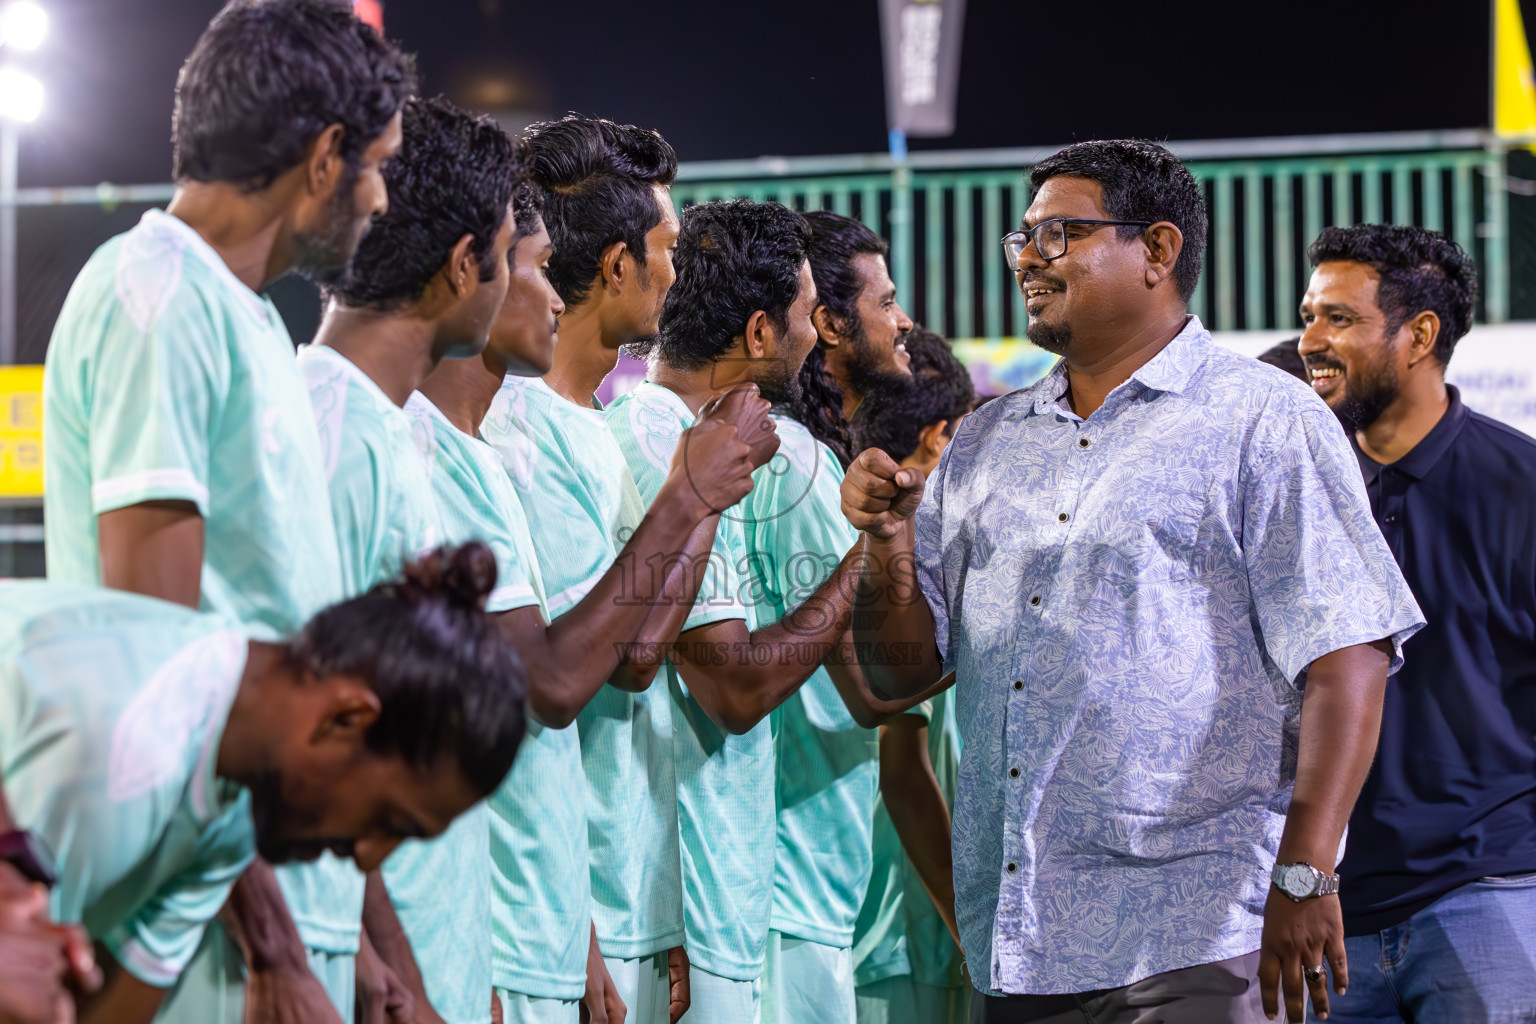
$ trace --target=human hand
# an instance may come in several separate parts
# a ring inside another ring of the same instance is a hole
[[[413,995],[399,977],[377,953],[365,932],[356,958],[355,975],[356,1002],[355,1017],[357,1024],[427,1024],[418,1014]]]
[[[1273,1020],[1279,1011],[1279,996],[1283,993],[1287,1019],[1297,1022],[1304,1021],[1306,995],[1310,993],[1314,1011],[1319,1019],[1326,1020],[1329,1014],[1327,974],[1307,974],[1307,969],[1327,965],[1332,969],[1334,992],[1343,996],[1349,984],[1340,904],[1337,896],[1322,896],[1295,902],[1271,886],[1265,909],[1258,974],[1264,1011]]]
[[[585,1024],[624,1024],[627,1011],[608,970],[594,937],[589,952],[586,990],[581,1002],[580,1020]]]
[[[684,946],[678,946],[667,950],[669,979],[669,1016],[670,1024],[676,1024],[691,1006],[690,963]]]
[[[248,970],[245,988],[244,1024],[341,1024],[341,1018],[325,989],[306,965],[280,965],[259,969]]]
[[[767,463],[777,451],[780,443],[772,417],[770,403],[761,396],[756,384],[747,383],[734,385],[714,396],[702,406],[696,423],[717,419],[733,424],[737,429],[738,437],[750,447],[753,469],[758,468]]]
[[[922,472],[911,468],[903,468],[881,449],[871,448],[861,453],[849,466],[841,486],[842,508],[844,515],[855,528],[879,539],[888,540],[898,535],[920,505],[924,489]]]
[[[74,1020],[74,993],[95,991],[103,981],[95,963],[93,948],[84,930],[76,926],[55,924],[48,919],[48,891],[44,886],[31,882],[8,864],[0,864],[0,1024],[71,1024]]]

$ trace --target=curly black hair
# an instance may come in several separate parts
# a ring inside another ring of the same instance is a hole
[[[1184,243],[1172,275],[1182,302],[1189,302],[1201,274],[1208,235],[1208,222],[1202,190],[1187,168],[1165,147],[1148,141],[1123,139],[1081,142],[1063,149],[1035,166],[1030,173],[1030,184],[1037,193],[1048,179],[1059,176],[1081,177],[1101,185],[1103,206],[1110,219],[1153,222],[1168,221],[1180,228]],[[1145,229],[1131,227],[1116,228],[1122,238],[1134,238]]]
[[[646,270],[646,236],[663,218],[653,186],[670,186],[677,173],[676,153],[658,132],[606,120],[570,114],[561,120],[532,124],[523,135],[529,146],[529,174],[545,191],[544,217],[556,250],[550,264],[550,279],[568,308],[584,301],[600,271],[603,250],[622,241],[638,261],[643,281]]]
[[[515,247],[522,239],[536,233],[543,222],[544,203],[542,190],[531,180],[524,180],[514,193],[512,203],[514,226],[513,246]]]
[[[959,421],[971,408],[975,399],[974,385],[967,369],[954,355],[947,340],[917,325],[906,337],[905,346],[911,359],[912,385],[902,391],[874,396],[862,405],[854,430],[860,448],[878,447],[898,462],[912,454],[918,447],[922,430],[941,421],[946,421],[945,436],[952,436]]]
[[[775,202],[738,200],[695,205],[683,213],[675,257],[677,278],[664,303],[653,353],[669,366],[694,371],[719,361],[756,311],[763,310],[778,331],[787,329],[788,310],[800,293],[800,274],[807,260],[810,232],[803,216]]]
[[[209,24],[179,73],[173,117],[173,171],[176,181],[227,182],[257,192],[300,163],[315,138],[332,124],[342,125],[341,152],[348,167],[355,170],[365,149],[381,135],[416,87],[413,61],[352,14],[350,5],[331,0],[231,0]]]
[[[1333,260],[1369,264],[1380,277],[1376,302],[1387,318],[1387,335],[1395,334],[1412,316],[1427,310],[1437,314],[1441,327],[1435,343],[1435,355],[1442,365],[1447,364],[1458,341],[1472,328],[1477,291],[1477,271],[1474,261],[1461,247],[1440,233],[1415,226],[1377,224],[1326,228],[1307,250],[1312,266]]]
[[[515,144],[491,117],[470,115],[441,97],[430,100],[411,99],[402,110],[403,138],[400,153],[383,168],[390,201],[386,214],[374,220],[340,282],[327,290],[348,306],[390,311],[417,301],[463,235],[472,235],[471,251],[477,258],[482,282],[496,276],[493,242],[504,222],[515,190],[525,177]]]
[[[507,774],[524,734],[525,672],[514,646],[483,609],[497,579],[495,555],[487,545],[477,540],[456,548],[443,547],[405,566],[397,579],[377,585],[364,594],[332,606],[317,614],[287,646],[291,664],[318,677],[345,675],[364,679],[379,698],[382,711],[363,737],[367,748],[380,755],[401,757],[410,767],[425,770],[445,758],[453,759],[464,778],[483,796],[493,791]]]

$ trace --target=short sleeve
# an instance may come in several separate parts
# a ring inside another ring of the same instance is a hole
[[[740,520],[723,514],[719,520],[714,541],[706,561],[697,568],[701,575],[700,584],[693,608],[679,632],[684,632],[707,625],[732,619],[747,619],[746,606],[743,599],[744,575],[747,556],[745,539]]]
[[[954,445],[952,441],[941,458],[939,464],[927,479],[924,496],[915,515],[914,566],[918,586],[929,605],[935,626],[935,640],[941,660],[947,663],[950,641],[949,593],[947,576],[943,562],[943,486]],[[908,572],[903,566],[891,568],[891,574],[899,580]]]
[[[96,515],[152,500],[184,500],[193,502],[204,517],[208,514],[210,445],[229,394],[231,365],[223,337],[197,291],[183,281],[162,310],[123,300],[122,291],[102,325],[102,337],[93,352],[93,390],[89,412],[91,504]]]
[[[132,917],[103,937],[103,941],[126,971],[147,984],[162,988],[171,987],[193,958],[207,926],[223,907],[233,886],[252,859],[237,843],[228,842],[217,832],[205,840],[196,862],[163,885]]]
[[[1243,549],[1252,599],[1266,653],[1288,680],[1295,681],[1314,660],[1344,647],[1391,638],[1393,645],[1391,672],[1401,667],[1402,642],[1424,625],[1424,619],[1371,513],[1358,463],[1335,417],[1323,404],[1268,412],[1261,420],[1244,468]]]

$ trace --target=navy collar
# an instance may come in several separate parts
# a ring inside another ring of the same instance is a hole
[[[1415,481],[1421,480],[1428,475],[1457,439],[1470,414],[1460,398],[1458,388],[1447,384],[1449,402],[1446,412],[1426,436],[1409,452],[1390,467]],[[1367,483],[1374,482],[1382,470],[1389,467],[1375,461],[1360,449],[1354,431],[1349,431],[1349,437]]]

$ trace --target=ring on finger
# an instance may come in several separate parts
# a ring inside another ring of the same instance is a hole
[[[1305,968],[1304,975],[1309,983],[1318,984],[1322,983],[1326,981],[1326,969],[1324,965],[1318,965]]]

